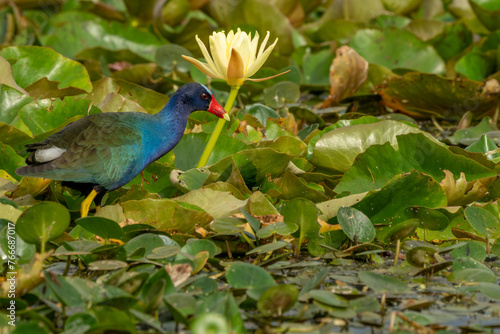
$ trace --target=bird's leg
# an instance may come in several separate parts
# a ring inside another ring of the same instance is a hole
[[[97,195],[98,193],[94,188],[90,193],[84,200],[81,205],[81,216],[82,218],[87,216],[89,211],[90,206],[92,203],[92,202]]]

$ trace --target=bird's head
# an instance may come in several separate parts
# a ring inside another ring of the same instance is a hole
[[[210,112],[218,117],[226,119],[228,122],[230,119],[228,113],[224,110],[216,100],[211,92],[204,85],[197,83],[189,83],[184,85],[179,88],[175,95],[179,95],[184,104],[189,106],[190,111],[203,110]]]

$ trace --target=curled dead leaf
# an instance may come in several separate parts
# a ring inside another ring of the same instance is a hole
[[[347,46],[342,46],[336,50],[336,56],[330,68],[330,80],[331,90],[330,95],[323,103],[322,108],[330,107],[330,106],[338,104],[343,98],[353,95],[367,79],[368,71],[368,62],[354,50]]]
[[[446,176],[440,183],[445,193],[448,200],[448,206],[465,205],[484,198],[488,193],[487,187],[496,179],[496,177],[483,179],[467,182],[464,173],[461,173],[459,178],[455,181],[453,174],[448,170],[443,170]]]

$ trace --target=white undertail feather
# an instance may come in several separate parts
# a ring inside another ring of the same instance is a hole
[[[35,153],[35,159],[38,163],[42,163],[51,161],[59,157],[65,152],[66,152],[66,149],[59,148],[55,146],[52,146],[52,147],[44,149],[37,150]]]

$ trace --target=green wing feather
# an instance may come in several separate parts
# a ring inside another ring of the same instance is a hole
[[[71,124],[40,143],[28,145],[28,150],[33,152],[26,160],[29,165],[18,170],[17,174],[77,182],[84,182],[95,183],[107,188],[124,176],[135,162],[140,153],[142,136],[135,126],[137,122],[137,113],[102,113],[83,118]],[[38,164],[35,159],[35,154],[37,150],[50,148],[54,146],[66,150],[61,156],[49,162]]]

